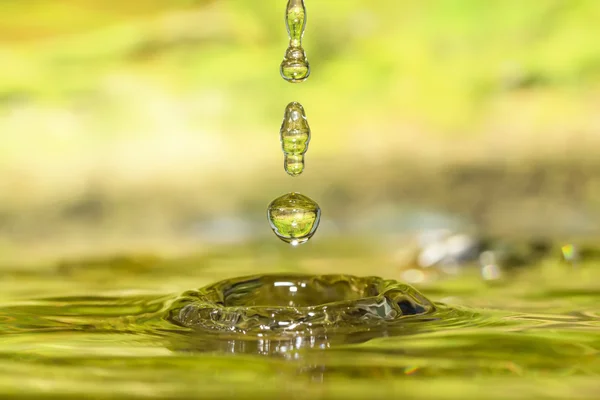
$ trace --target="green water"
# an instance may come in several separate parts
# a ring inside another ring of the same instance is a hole
[[[284,157],[284,168],[287,173],[292,176],[297,176],[303,172],[305,164],[304,156],[307,151],[310,141],[311,133],[310,129],[303,106],[296,102],[291,102],[286,107],[282,124],[280,130],[280,140]]]
[[[305,243],[314,235],[319,225],[321,213],[319,205],[313,200],[303,194],[292,192],[279,197],[272,201],[267,208],[267,217],[273,231],[281,240],[294,246]]]
[[[289,40],[289,45],[285,53],[284,58],[280,66],[280,75],[287,81],[293,83],[297,83],[305,81],[310,76],[310,66],[305,52],[302,46],[302,38],[306,24],[306,9],[303,0],[288,0],[285,15],[285,19]]]
[[[245,341],[260,340],[291,342],[293,348],[313,347],[311,340],[323,339],[328,345],[332,339],[341,344],[347,337],[366,334],[378,338],[382,333],[394,330],[405,322],[408,317],[433,313],[436,309],[435,305],[416,290],[408,285],[392,280],[386,280],[376,277],[360,277],[338,274],[326,275],[272,274],[242,277],[222,281],[196,291],[188,291],[173,304],[166,318],[175,324],[196,329],[203,333],[242,334]]]
[[[349,325],[335,330],[335,320],[325,330],[304,330],[300,338],[283,335],[248,336],[237,332],[214,332],[174,323],[168,316],[181,299],[205,285],[227,278],[260,272],[312,273],[323,269],[385,275],[393,279],[397,272],[372,259],[325,252],[312,259],[313,265],[286,265],[276,258],[268,259],[259,247],[254,254],[238,255],[225,251],[173,261],[147,257],[125,257],[65,263],[27,270],[16,267],[2,269],[0,321],[0,397],[18,398],[315,398],[334,399],[392,397],[427,399],[596,398],[600,388],[600,300],[598,264],[592,261],[574,266],[550,259],[514,274],[495,284],[484,283],[477,268],[468,268],[462,276],[419,285],[418,289],[436,305],[420,314],[402,316],[396,323],[358,329]],[[346,285],[327,294],[308,290],[324,283],[318,280],[306,286],[295,306],[304,306],[312,302],[353,301],[370,293],[368,285],[349,292]],[[265,306],[264,300],[285,292],[247,284],[242,291],[227,298],[223,306]]]

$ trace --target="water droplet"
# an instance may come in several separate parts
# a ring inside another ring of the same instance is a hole
[[[296,83],[305,81],[310,74],[310,66],[306,56],[305,51],[301,48],[295,48],[289,47],[286,51],[284,58],[281,64],[281,74],[284,79],[289,82]]]
[[[308,197],[301,194],[292,192],[284,195],[274,200],[269,204],[267,214],[269,222],[273,231],[281,240],[294,246],[305,243],[313,236],[319,225],[321,211],[317,203]]]
[[[286,107],[283,120],[280,131],[280,140],[284,157],[284,168],[287,173],[292,176],[296,176],[302,173],[304,169],[304,155],[308,149],[311,133],[303,106],[296,102],[291,102]]]
[[[288,0],[285,19],[289,38],[289,46],[286,51],[280,69],[282,76],[286,81],[294,83],[301,82],[307,79],[310,74],[310,67],[304,50],[301,43],[306,23],[306,9],[303,0]]]

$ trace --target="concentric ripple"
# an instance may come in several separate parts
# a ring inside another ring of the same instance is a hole
[[[169,310],[167,318],[177,325],[213,332],[226,332],[260,336],[271,333],[281,335],[314,334],[318,332],[333,332],[350,328],[355,332],[397,323],[410,316],[425,314],[435,311],[435,305],[415,289],[407,284],[375,277],[359,277],[347,275],[263,275],[245,277],[222,281],[197,290],[185,292]]]

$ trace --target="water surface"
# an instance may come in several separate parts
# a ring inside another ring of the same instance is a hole
[[[200,398],[316,398],[339,399],[376,397],[490,399],[513,398],[596,398],[600,390],[600,311],[597,264],[592,262],[575,267],[549,260],[493,285],[483,282],[477,269],[469,270],[459,277],[417,286],[420,291],[435,304],[435,311],[405,317],[401,323],[365,329],[307,331],[297,337],[244,335],[238,332],[210,332],[174,323],[167,315],[184,293],[224,278],[256,273],[256,259],[220,255],[167,262],[151,258],[121,258],[60,264],[30,271],[6,268],[2,273],[0,319],[0,395],[16,398]],[[266,273],[296,270],[314,274],[316,268],[281,265],[263,260]],[[327,262],[341,271],[350,269],[343,258],[330,257]],[[396,270],[381,268],[381,274],[392,278]],[[376,267],[364,268],[371,276]]]

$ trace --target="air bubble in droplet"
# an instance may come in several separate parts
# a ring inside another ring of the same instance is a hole
[[[280,131],[280,138],[283,154],[284,152],[284,168],[287,173],[292,176],[296,176],[302,173],[304,169],[304,155],[307,151],[311,136],[311,132],[303,106],[296,102],[291,102],[286,107],[283,120]]]
[[[281,240],[294,246],[305,243],[313,236],[317,229],[319,224],[321,211],[317,203],[308,197],[299,193],[292,192],[284,195],[274,200],[268,205],[267,216],[271,227],[274,232]]]

